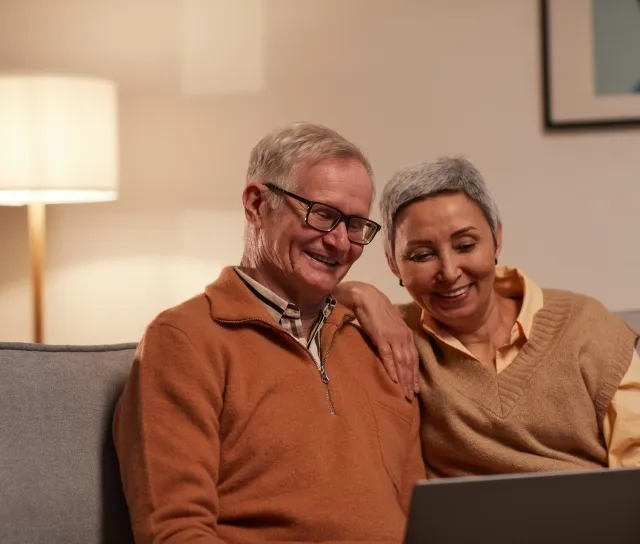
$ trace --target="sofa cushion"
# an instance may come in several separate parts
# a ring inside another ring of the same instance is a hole
[[[5,544],[87,544],[91,543],[124,544],[133,543],[126,505],[122,492],[117,460],[111,437],[111,423],[114,406],[129,372],[134,355],[135,344],[106,346],[72,347],[0,343],[0,530],[0,543]]]

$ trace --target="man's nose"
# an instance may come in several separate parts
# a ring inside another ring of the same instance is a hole
[[[349,239],[346,225],[344,221],[340,221],[336,227],[331,231],[325,234],[323,238],[327,244],[341,251],[345,252],[349,250],[352,242]]]

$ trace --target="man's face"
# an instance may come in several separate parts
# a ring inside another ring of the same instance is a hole
[[[342,222],[331,232],[320,232],[305,224],[306,205],[292,198],[284,196],[284,202],[275,209],[270,209],[266,212],[260,237],[261,243],[262,260],[267,277],[277,281],[278,286],[270,285],[272,289],[279,287],[287,299],[300,305],[313,304],[325,298],[343,278],[362,253],[364,247],[350,241],[347,236],[346,224]],[[295,190],[296,194],[309,200],[320,202],[337,208],[347,215],[369,216],[372,197],[372,184],[366,169],[358,160],[350,158],[333,158],[323,160],[311,166],[301,165],[298,170],[299,183]]]

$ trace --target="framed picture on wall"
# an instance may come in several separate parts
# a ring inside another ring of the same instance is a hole
[[[542,53],[544,92],[545,123],[547,128],[556,129],[640,124],[640,0],[541,0]]]

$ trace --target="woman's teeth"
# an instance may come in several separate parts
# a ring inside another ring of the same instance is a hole
[[[440,293],[441,296],[447,298],[454,298],[460,296],[464,294],[469,290],[470,286],[466,286],[459,289],[445,293]]]

